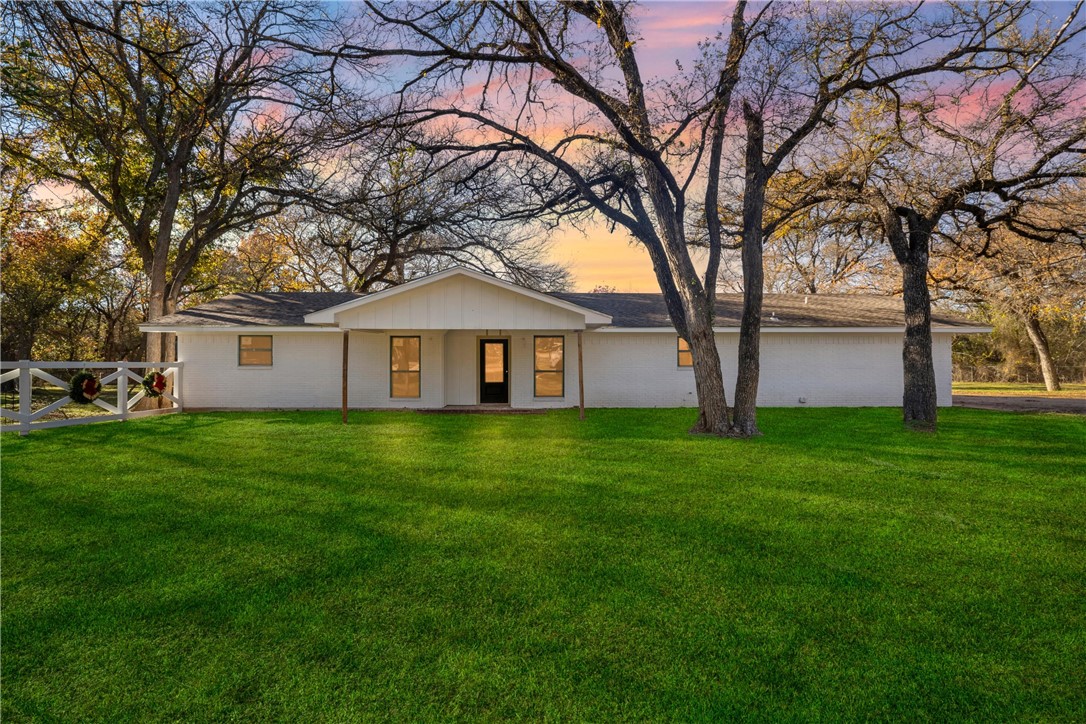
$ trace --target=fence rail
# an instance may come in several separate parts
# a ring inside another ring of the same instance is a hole
[[[15,362],[0,361],[0,385],[17,381],[18,397],[18,409],[0,408],[0,419],[13,420],[12,424],[0,424],[0,431],[18,431],[22,435],[28,434],[30,430],[109,421],[118,421],[182,411],[182,362],[101,362],[79,361],[22,361]],[[34,381],[39,380],[64,390],[68,390],[70,382],[62,380],[46,370],[112,370],[99,378],[104,392],[110,384],[116,388],[116,405],[99,398],[90,403],[104,410],[109,414],[60,419],[43,419],[70,404],[76,404],[68,394],[36,410],[32,409]],[[149,369],[157,369],[167,378],[169,385],[162,395],[172,406],[155,409],[133,410],[147,395],[142,388],[134,395],[129,396],[129,385],[132,381],[140,385]]]

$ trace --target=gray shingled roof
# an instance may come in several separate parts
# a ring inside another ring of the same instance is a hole
[[[163,317],[153,322],[157,326],[203,326],[207,327],[230,326],[300,326],[305,324],[304,315],[349,301],[363,295],[347,292],[268,292],[264,293],[242,293],[229,295],[204,304]]]
[[[765,294],[763,310],[763,327],[904,327],[903,301],[899,298],[874,295],[821,294],[817,295],[788,294]],[[643,293],[555,293],[555,297],[611,316],[615,327],[647,328],[672,326],[661,294]],[[742,294],[721,294],[717,296],[715,327],[739,327],[742,308]],[[977,324],[959,317],[933,312],[933,325],[940,327],[969,327]]]
[[[156,320],[155,326],[303,326],[306,314],[346,302],[363,295],[343,292],[274,292],[235,294]],[[904,327],[902,299],[870,295],[808,295],[766,294],[764,302],[763,327]],[[648,293],[555,293],[550,296],[611,316],[615,327],[651,328],[672,326],[661,295]],[[738,327],[743,299],[739,294],[718,294],[716,327]],[[967,327],[976,325],[966,319],[933,312],[933,324],[938,327]]]

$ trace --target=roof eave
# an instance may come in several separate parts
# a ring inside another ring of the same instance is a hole
[[[189,333],[200,332],[252,332],[263,333],[310,332],[342,332],[339,328],[333,326],[313,325],[262,325],[258,324],[212,325],[165,325],[149,323],[138,325],[141,332]]]
[[[904,333],[905,326],[894,326],[865,327],[859,326],[762,326],[759,332],[766,333]],[[612,325],[594,331],[616,333],[665,333],[676,334],[675,328],[670,326],[642,327],[625,327]],[[960,326],[932,325],[932,333],[977,334],[992,332],[991,326]],[[724,327],[716,326],[713,331],[719,333],[738,333],[740,327]]]

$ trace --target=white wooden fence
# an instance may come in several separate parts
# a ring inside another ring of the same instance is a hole
[[[57,427],[107,421],[120,420],[178,412],[182,411],[182,362],[97,362],[63,361],[54,362],[20,361],[16,362],[0,362],[0,384],[18,379],[18,410],[0,407],[0,418],[16,422],[9,424],[0,424],[0,431],[18,431],[24,436],[32,429]],[[99,370],[114,370],[99,377],[104,393],[108,384],[116,387],[118,404],[114,405],[99,398],[91,403],[109,414],[47,420],[43,418],[69,404],[77,404],[67,395],[38,410],[32,410],[33,379],[39,379],[65,390],[69,389],[69,384],[46,370],[72,370],[77,372],[85,369],[94,371],[97,377]],[[147,370],[154,368],[172,381],[172,390],[161,395],[173,406],[139,411],[133,409],[147,394],[142,390],[129,397],[129,380],[141,384]]]

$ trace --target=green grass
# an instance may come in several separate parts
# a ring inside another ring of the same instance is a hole
[[[1048,392],[1043,383],[1007,383],[985,382],[953,382],[953,390],[955,394],[1008,396],[1032,396],[1082,398],[1086,396],[1086,383],[1061,383],[1061,391]]]
[[[897,410],[764,410],[764,438],[746,442],[687,436],[690,411],[591,410],[582,424],[570,410],[538,416],[427,416],[408,413],[355,413],[343,428],[336,413],[190,414],[3,436],[3,720],[8,721],[467,719],[649,719],[1082,721],[1086,708],[1086,423],[1079,417],[946,409],[937,435],[903,433]]]

